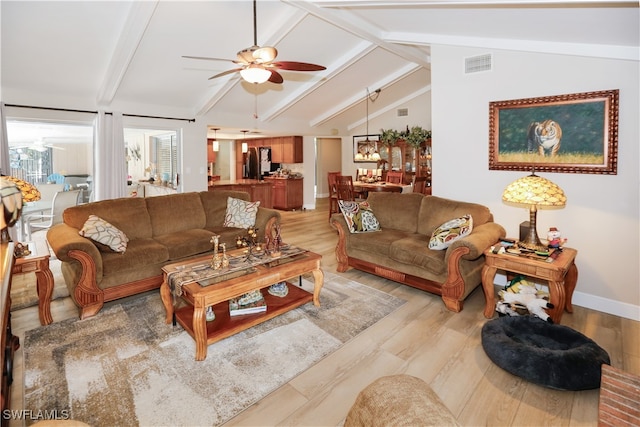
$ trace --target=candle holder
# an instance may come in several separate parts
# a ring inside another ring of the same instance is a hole
[[[239,248],[247,248],[247,255],[244,261],[248,261],[252,258],[258,258],[264,253],[264,249],[263,244],[258,241],[258,228],[250,227],[247,230],[247,236],[238,236],[236,239],[236,246]]]

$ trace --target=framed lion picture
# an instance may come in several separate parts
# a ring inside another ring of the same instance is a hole
[[[499,170],[559,172],[568,173],[617,174],[618,96],[619,90],[602,91],[513,100],[490,102],[489,133],[489,170]]]

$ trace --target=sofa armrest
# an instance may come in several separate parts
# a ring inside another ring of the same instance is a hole
[[[445,262],[448,262],[449,257],[453,254],[457,247],[466,247],[470,251],[461,257],[470,260],[476,259],[482,255],[486,249],[497,242],[502,238],[506,236],[506,230],[500,225],[493,222],[488,222],[473,228],[472,233],[465,237],[455,241],[447,249],[445,256]]]
[[[264,232],[263,236],[273,236],[273,228],[275,224],[279,224],[281,220],[281,214],[277,210],[268,208],[259,207],[256,217],[255,224],[256,228]]]
[[[73,250],[87,253],[93,260],[96,267],[96,271],[102,274],[102,258],[100,252],[95,244],[89,239],[79,235],[79,230],[63,223],[52,226],[47,232],[47,239],[56,256],[60,261],[67,262],[75,261],[75,258],[69,256],[69,252]]]
[[[349,238],[350,234],[348,227],[343,215],[340,213],[334,213],[330,218],[330,224],[338,233],[338,242],[336,246],[335,253],[337,264],[337,272],[343,272],[347,271],[349,267],[348,265],[347,242]]]

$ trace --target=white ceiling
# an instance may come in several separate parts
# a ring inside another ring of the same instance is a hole
[[[251,1],[0,1],[1,25],[1,101],[11,104],[94,110],[100,107],[126,113],[191,118],[205,115],[206,124],[223,128],[217,136],[234,135],[242,128],[259,130],[269,134],[297,133],[314,135],[347,134],[365,121],[365,90],[382,89],[379,101],[370,105],[370,116],[398,108],[431,87],[430,45],[435,44],[478,47],[486,50],[507,49],[639,61],[640,46],[638,2],[599,0],[572,1],[448,0],[407,1],[357,0],[349,1],[259,0],[257,6],[257,44],[275,46],[279,52],[277,59],[322,64],[328,69],[318,72],[281,72],[285,80],[281,86],[270,83],[254,85],[242,81],[236,73],[209,81],[208,77],[236,66],[232,62],[183,59],[182,55],[235,59],[236,52],[253,44],[253,7]]]

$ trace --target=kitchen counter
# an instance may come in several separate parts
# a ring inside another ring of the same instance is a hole
[[[262,180],[250,179],[232,179],[228,180],[220,180],[209,182],[209,187],[215,186],[216,187],[220,186],[237,185],[271,185],[270,183]]]
[[[232,179],[230,180],[222,180],[210,182],[208,186],[208,191],[223,190],[243,191],[249,193],[251,202],[260,201],[260,207],[273,208],[273,202],[272,195],[274,185],[272,181],[267,181],[252,179]]]

